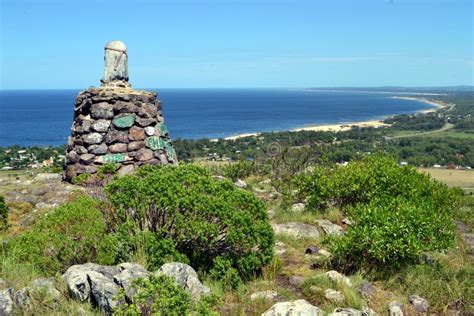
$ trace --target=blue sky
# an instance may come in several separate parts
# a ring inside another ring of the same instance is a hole
[[[453,0],[331,0],[312,1],[284,0],[145,1],[1,0],[1,74],[0,89],[44,89],[85,88],[99,84],[103,68],[103,47],[107,41],[119,38],[128,46],[130,81],[134,87],[161,88],[304,87],[357,86],[424,86],[473,85],[473,1]]]

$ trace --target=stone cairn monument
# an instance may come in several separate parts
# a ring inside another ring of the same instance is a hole
[[[113,163],[117,164],[119,174],[126,174],[131,172],[140,165],[147,164],[155,165],[177,164],[177,158],[168,133],[161,111],[161,102],[156,99],[157,93],[132,89],[128,81],[128,59],[126,46],[121,41],[113,41],[106,44],[105,49],[105,68],[100,88],[92,87],[79,93],[75,101],[74,118],[71,130],[71,135],[68,140],[63,180],[70,181],[76,176],[85,173],[93,174],[97,172],[99,166],[106,163]]]

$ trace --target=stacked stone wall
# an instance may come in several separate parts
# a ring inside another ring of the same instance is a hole
[[[74,118],[71,130],[71,135],[68,140],[64,178],[67,181],[71,181],[74,177],[83,173],[95,174],[101,164],[108,163],[116,163],[120,174],[126,174],[131,172],[139,166],[145,164],[158,165],[175,164],[177,159],[161,110],[161,102],[156,99],[156,93],[125,88],[109,87],[101,87],[99,88],[91,88],[80,93],[76,98],[74,112]]]

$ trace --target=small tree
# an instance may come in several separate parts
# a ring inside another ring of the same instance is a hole
[[[170,240],[178,252],[185,255],[193,267],[208,269],[212,267],[214,259],[221,256],[230,261],[233,267],[239,271],[242,276],[251,276],[271,260],[274,237],[268,219],[264,203],[248,192],[237,188],[231,181],[216,181],[207,170],[193,165],[182,165],[177,167],[147,166],[141,168],[134,174],[115,179],[106,188],[109,200],[115,206],[118,223],[133,223],[139,231],[150,231],[157,240]]]
[[[30,231],[25,232],[12,239],[8,246],[8,251],[21,262],[28,262],[33,264],[45,273],[55,274],[59,271],[67,269],[71,265],[84,263],[90,261],[94,262],[97,258],[97,248],[100,242],[104,238],[106,231],[106,224],[100,211],[98,202],[88,197],[80,197],[74,201],[62,205],[53,211],[42,216]]]

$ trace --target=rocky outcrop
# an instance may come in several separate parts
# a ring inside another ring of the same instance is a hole
[[[0,315],[4,315],[6,316],[13,315],[14,308],[15,304],[13,298],[14,291],[11,287],[0,292]]]
[[[332,270],[327,272],[326,273],[327,278],[333,282],[338,283],[342,283],[349,287],[353,286],[349,278],[342,274],[334,270]]]
[[[254,293],[250,295],[250,299],[253,301],[254,300],[276,300],[278,296],[278,293],[275,291],[268,290],[266,291],[262,291]]]
[[[318,224],[323,230],[326,234],[331,235],[338,236],[342,236],[344,233],[344,231],[342,227],[338,225],[334,224],[328,220],[318,220],[317,222]]]
[[[356,309],[350,308],[337,308],[333,311],[334,312],[328,315],[331,316],[369,316],[369,313],[365,311],[361,311]]]
[[[125,293],[125,298],[127,302],[132,302],[136,291],[132,285],[133,280],[140,278],[147,278],[152,274],[139,265],[132,263],[123,263],[116,266],[104,266],[92,263],[71,266],[64,274],[63,277],[72,296],[78,300],[84,302],[88,302],[102,310],[105,314],[110,315],[117,306],[123,302],[117,300],[117,294],[122,288]],[[194,300],[198,300],[202,295],[210,292],[209,288],[203,285],[200,281],[197,274],[193,268],[188,265],[177,262],[164,264],[158,271],[153,273],[155,275],[166,275],[175,280],[176,284],[184,288],[191,296]]]
[[[409,302],[415,310],[416,312],[421,313],[427,313],[429,310],[430,305],[429,304],[427,300],[417,295],[410,295],[409,298]]]
[[[117,294],[120,289],[124,289],[127,299],[132,299],[133,293],[130,287],[134,279],[139,278],[147,277],[151,274],[138,264],[124,263],[117,266],[103,266],[92,263],[85,263],[87,264],[75,265],[70,267],[63,276],[69,291],[73,297],[82,302],[87,301],[100,309],[107,314],[111,314],[114,308],[122,302],[117,301]]]
[[[388,314],[388,316],[403,316],[404,314],[403,309],[404,311],[404,307],[402,303],[396,301],[392,301],[394,302],[389,303],[387,310]]]
[[[41,293],[41,296],[45,296],[50,303],[58,303],[62,297],[61,293],[56,289],[54,279],[52,278],[39,278],[31,281],[28,286],[17,291],[12,288],[8,288],[0,292],[0,315],[5,316],[21,314],[20,312],[31,308],[32,299],[31,301],[31,295],[35,293]]]
[[[234,183],[236,186],[243,189],[247,187],[247,186],[246,182],[240,179],[237,179]]]
[[[304,212],[305,208],[305,204],[303,203],[296,203],[291,206],[291,212],[296,213],[300,213]]]
[[[326,289],[324,293],[326,299],[332,302],[339,303],[344,301],[345,299],[345,297],[342,292],[334,290],[335,289]]]
[[[172,277],[178,285],[182,286],[185,290],[189,292],[193,300],[198,300],[201,295],[209,293],[210,289],[202,284],[199,279],[197,274],[192,267],[186,264],[181,263],[177,262],[167,263],[160,267],[160,269],[155,273],[156,275],[163,274]]]
[[[371,298],[369,297],[373,296],[376,291],[375,287],[370,283],[368,282],[364,282],[360,284],[358,288],[358,291],[362,296],[366,298]]]
[[[269,309],[262,314],[262,316],[320,316],[324,315],[323,311],[317,307],[312,305],[305,300],[301,299],[300,300],[281,302],[275,304]]]
[[[73,177],[85,173],[96,173],[99,166],[105,163],[115,163],[120,165],[119,174],[131,173],[136,167],[145,164],[157,165],[162,164],[173,164],[178,161],[168,133],[161,110],[161,102],[155,98],[157,93],[117,87],[112,87],[108,85],[97,88],[91,88],[80,93],[77,97],[75,103],[73,122],[67,148],[65,169],[63,178],[67,181],[71,181]]]
[[[272,227],[276,235],[277,234],[283,234],[293,236],[299,238],[318,238],[320,235],[318,229],[314,226],[302,223],[290,222],[291,223],[273,224],[272,223]]]

